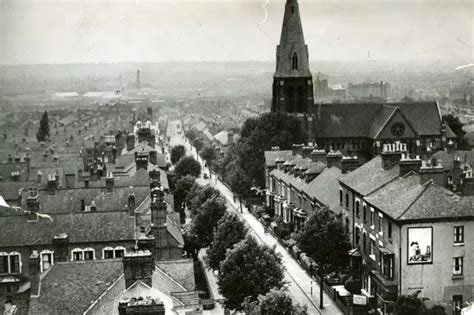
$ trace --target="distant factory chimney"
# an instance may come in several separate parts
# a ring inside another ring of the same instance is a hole
[[[138,90],[140,87],[140,70],[137,70],[136,79],[136,83]]]

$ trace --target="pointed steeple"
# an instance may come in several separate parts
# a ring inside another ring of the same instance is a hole
[[[297,0],[287,0],[286,2],[281,34],[280,43],[277,47],[277,59],[275,77],[307,77],[312,75],[309,69],[308,47],[305,43],[299,8]]]

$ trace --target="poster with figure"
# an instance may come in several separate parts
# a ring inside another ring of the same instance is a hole
[[[432,241],[432,227],[416,227],[414,228],[408,228],[407,232],[408,236],[407,238],[408,242],[408,264],[417,264],[432,263],[432,259],[433,255],[432,250],[433,246]]]

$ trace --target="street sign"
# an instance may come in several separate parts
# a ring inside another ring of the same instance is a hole
[[[354,294],[353,297],[353,304],[358,305],[367,305],[367,297],[364,295],[358,295]]]

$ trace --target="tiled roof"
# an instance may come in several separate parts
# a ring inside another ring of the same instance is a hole
[[[3,196],[4,199],[8,201],[9,200],[19,200],[19,193],[20,189],[25,188],[30,188],[36,187],[36,183],[34,182],[9,182],[1,181],[0,184],[0,196]]]
[[[365,103],[345,103],[325,104],[319,105],[319,117],[316,132],[316,138],[364,137],[374,137],[397,106],[403,115],[419,135],[424,136],[441,135],[441,125],[440,114],[436,102],[414,102],[412,103],[393,103],[387,104]],[[448,138],[453,132],[448,128]]]
[[[212,135],[208,129],[205,129],[203,132],[203,133],[205,136],[209,141],[213,141],[214,139],[213,135]]]
[[[394,219],[402,221],[405,220],[434,220],[465,217],[474,217],[474,196],[462,197],[438,185],[433,180],[420,185],[420,178],[418,174],[412,172],[402,177],[396,179],[366,197],[367,201]]]
[[[282,150],[280,151],[266,151],[264,152],[265,156],[265,162],[267,167],[272,167],[276,165],[275,161],[280,158],[281,159],[287,160],[292,158],[293,154],[292,150]]]
[[[158,261],[156,264],[158,268],[159,268],[167,274],[173,279],[187,290],[191,291],[195,289],[194,268],[193,259],[181,259],[183,260],[165,261]]]
[[[377,156],[365,164],[364,164],[341,179],[341,182],[362,195],[367,195],[399,176],[399,165],[396,164],[387,169],[383,169],[381,156]]]
[[[93,199],[98,212],[107,211],[128,211],[128,198],[131,190],[135,195],[135,205],[138,206],[149,194],[149,187],[145,186],[137,186],[130,189],[129,187],[115,187],[112,193],[107,193],[105,189],[95,188],[63,189],[56,190],[54,195],[50,195],[49,191],[42,190],[38,191],[40,212],[51,214],[62,213],[76,213],[81,212],[81,200],[84,200],[85,206],[90,206]],[[26,203],[29,191],[25,190],[22,194],[22,202],[21,204],[23,209],[27,208]]]
[[[474,150],[467,151],[453,150],[455,151],[449,153],[446,151],[440,151],[433,153],[433,157],[437,159],[443,167],[447,170],[451,170],[453,169],[454,159],[459,156],[461,164],[465,164],[467,163],[473,167],[474,165]]]
[[[180,230],[178,225],[176,225],[167,215],[167,230],[170,235],[178,242],[178,245],[182,246],[184,245],[184,241],[183,236]]]
[[[3,217],[0,221],[0,229],[2,233],[0,240],[0,247],[51,244],[55,234],[66,233],[69,238],[69,243],[80,243],[112,241],[127,241],[135,239],[135,231],[134,218],[129,216],[128,212],[124,211],[117,211],[113,212],[95,212],[68,214],[60,214],[52,215],[52,221],[46,218],[39,218],[37,222],[27,222],[27,216],[15,216]]]
[[[305,186],[303,187],[303,191],[308,195],[315,198],[322,203],[327,206],[332,210],[335,211],[339,209],[339,183],[338,179],[340,179],[345,176],[339,168],[332,166],[334,167],[327,168],[319,175]]]
[[[81,314],[88,309],[93,302],[123,274],[123,264],[121,260],[96,260],[94,261],[84,261],[61,263],[56,263],[41,282],[40,293],[39,298],[32,297],[30,303],[30,314]]]
[[[26,163],[4,162],[0,164],[0,175],[3,179],[3,181],[11,181],[12,179],[12,172],[18,172],[19,178],[18,180],[23,181],[28,180],[27,167]]]

